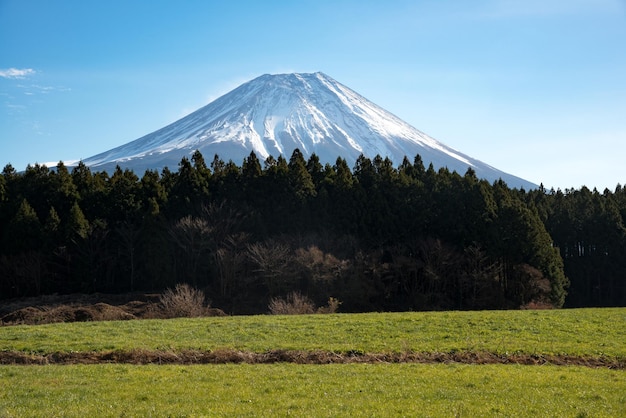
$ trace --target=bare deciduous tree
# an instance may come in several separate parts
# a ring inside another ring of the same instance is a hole
[[[348,262],[339,259],[329,253],[325,253],[316,246],[312,245],[307,248],[298,248],[295,252],[295,260],[301,267],[306,270],[308,274],[313,280],[327,283],[341,276],[342,271],[346,268]]]
[[[248,258],[252,261],[255,266],[255,271],[261,275],[269,291],[270,296],[275,295],[291,280],[287,273],[291,258],[290,253],[290,249],[287,245],[271,240],[265,242],[248,245]]]
[[[246,244],[248,240],[248,235],[244,233],[236,233],[225,237],[222,242],[219,243],[217,248],[214,253],[214,257],[218,271],[220,292],[220,296],[230,296],[233,289],[236,288],[238,279],[244,274],[246,257]]]

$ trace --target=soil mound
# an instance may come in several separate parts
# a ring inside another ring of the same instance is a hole
[[[29,324],[42,324],[64,322],[75,322],[136,319],[136,316],[127,312],[121,307],[114,306],[104,303],[97,303],[93,305],[78,306],[63,305],[50,307],[26,307],[13,312],[6,315],[1,318],[2,323],[6,325]]]
[[[159,295],[137,293],[124,295],[107,295],[103,294],[85,295],[75,295],[45,296],[38,298],[30,298],[8,301],[0,304],[0,325],[35,325],[65,322],[107,321],[141,319],[155,319],[169,317],[159,303]],[[222,310],[215,308],[206,308],[203,316],[226,316]]]

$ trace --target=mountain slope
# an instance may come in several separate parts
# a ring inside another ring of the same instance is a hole
[[[209,162],[216,153],[225,161],[230,159],[239,165],[253,150],[262,161],[270,155],[289,157],[297,147],[307,159],[314,152],[323,163],[334,163],[339,155],[352,166],[361,153],[370,159],[378,155],[390,158],[397,166],[406,155],[411,162],[418,153],[427,166],[431,161],[436,168],[445,167],[463,174],[471,166],[479,177],[494,181],[501,178],[511,187],[535,188],[534,184],[496,169],[451,148],[426,135],[323,73],[301,74],[263,75],[242,85],[182,119],[134,141],[84,160],[92,168],[111,171],[116,165],[134,170],[139,173],[146,169],[161,169],[166,166],[175,170],[183,155],[188,157],[196,150],[200,150]]]

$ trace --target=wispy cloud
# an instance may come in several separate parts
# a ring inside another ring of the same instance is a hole
[[[26,90],[24,94],[29,95],[33,95],[37,93],[46,94],[54,92],[68,92],[72,89],[64,86],[46,86],[34,84],[26,85],[22,84],[18,84],[17,87]]]
[[[13,79],[22,79],[34,74],[37,72],[33,69],[27,68],[23,69],[13,68],[6,69],[0,69],[0,77],[4,78]]]

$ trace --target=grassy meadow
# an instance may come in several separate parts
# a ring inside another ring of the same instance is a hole
[[[502,311],[380,313],[279,316],[269,315],[101,322],[63,323],[34,326],[20,326],[0,327],[0,349],[44,354],[48,353],[144,349],[151,350],[177,350],[192,349],[205,350],[228,349],[257,352],[279,349],[290,350],[379,353],[384,352],[440,352],[463,351],[475,352],[573,355],[582,356],[604,356],[626,358],[626,309],[622,308],[599,309]]]
[[[522,416],[609,417],[626,416],[626,370],[618,369],[545,365],[538,366],[506,365],[382,363],[368,364],[328,364],[320,365],[283,363],[267,364],[167,365],[98,364],[88,365],[0,366],[0,417],[59,416],[329,416],[457,416]],[[455,312],[385,313],[283,316],[256,316],[76,323],[0,327],[0,351],[38,354],[143,350],[216,350],[227,349],[257,352],[280,349],[291,350],[372,353],[411,352],[453,352],[579,356],[617,359],[622,365],[626,356],[626,308],[568,310]]]
[[[176,366],[104,364],[100,365],[42,366],[0,366],[0,417],[88,417],[150,417],[189,417],[193,416],[226,417],[260,416],[265,417],[295,416],[300,417],[482,417],[495,416],[518,417],[626,417],[626,373],[622,371],[581,367],[500,365],[434,364],[362,364],[300,365],[281,363],[266,365],[208,365]]]

